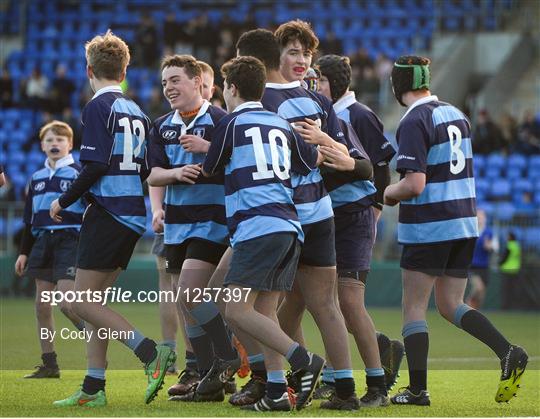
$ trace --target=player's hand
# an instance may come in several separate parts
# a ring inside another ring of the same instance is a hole
[[[27,264],[28,256],[26,255],[20,254],[22,255],[19,255],[15,263],[15,272],[18,276],[22,276]]]
[[[164,221],[165,213],[163,209],[158,209],[153,212],[152,217],[152,228],[155,233],[162,233],[164,230]]]
[[[383,201],[384,199],[384,204],[390,206],[394,206],[398,204],[399,202],[400,201],[393,198],[391,198],[388,194],[388,187],[385,189]]]
[[[185,134],[180,137],[179,140],[180,143],[185,150],[194,153],[207,153],[211,142],[205,140],[199,136]]]
[[[326,160],[322,163],[326,166],[334,169],[340,171],[350,171],[354,170],[355,162],[353,158],[345,155],[340,151],[331,147],[325,146],[320,146],[319,150]]]
[[[295,130],[297,132],[301,135],[305,142],[310,144],[332,146],[333,141],[330,137],[321,130],[318,124],[314,121],[308,118],[303,121],[297,121],[291,124]]]
[[[50,210],[50,216],[54,221],[58,223],[62,221],[62,217],[58,214],[64,209],[60,206],[58,198],[51,203]]]
[[[190,184],[194,184],[198,177],[203,167],[199,164],[195,165],[196,164],[190,164],[184,166],[180,168],[175,169],[175,174],[177,181],[186,183]]]

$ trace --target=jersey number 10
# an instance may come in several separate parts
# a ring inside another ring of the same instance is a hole
[[[140,171],[140,164],[133,162],[133,158],[139,156],[140,152],[145,140],[145,131],[143,123],[139,120],[135,119],[131,120],[126,116],[118,121],[119,125],[124,128],[123,153],[123,158],[121,163],[120,161],[120,170],[133,170]],[[138,139],[138,143],[134,149],[133,145],[134,139],[132,133],[133,132]]]
[[[254,127],[244,131],[244,136],[252,138],[252,143],[255,156],[257,171],[252,174],[253,180],[269,179],[275,176],[282,180],[289,179],[290,164],[288,143],[286,137],[282,131],[278,129],[273,129],[268,132],[268,140],[270,149],[272,165],[272,170],[268,170],[267,162],[260,128]],[[281,140],[284,157],[283,160],[283,171],[280,167],[280,157],[278,147],[276,141],[277,137]]]

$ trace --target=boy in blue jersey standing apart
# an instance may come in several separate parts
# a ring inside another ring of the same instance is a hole
[[[282,355],[286,357],[302,384],[296,403],[297,410],[303,409],[311,397],[324,364],[323,358],[311,353],[287,336],[279,327],[276,312],[280,294],[291,289],[300,253],[300,244],[303,234],[293,201],[290,170],[305,174],[310,172],[322,157],[315,149],[306,146],[296,135],[288,123],[274,114],[264,110],[260,101],[263,93],[266,74],[263,64],[253,57],[239,57],[225,64],[222,69],[224,80],[224,97],[230,114],[221,120],[217,127],[203,167],[203,173],[208,176],[225,169],[226,213],[233,255],[223,284],[230,288],[233,294],[242,293],[241,299],[227,303],[226,316],[229,323],[263,344],[268,378],[265,397],[254,404],[242,407],[247,410],[264,411],[290,411],[294,407],[288,394]]]
[[[72,308],[86,323],[87,330],[92,333],[87,345],[88,371],[84,379],[81,389],[66,399],[53,402],[57,406],[85,406],[94,407],[106,405],[105,389],[105,374],[108,339],[97,338],[97,329],[104,329],[122,336],[121,340],[143,362],[148,381],[144,402],[150,403],[162,386],[167,369],[175,362],[176,355],[168,346],[160,345],[145,337],[125,319],[98,300],[105,290],[113,285],[121,271],[126,269],[137,241],[145,231],[146,213],[142,184],[149,173],[146,143],[149,131],[149,121],[137,105],[122,93],[120,84],[125,78],[130,56],[128,48],[125,42],[108,31],[104,36],[97,36],[86,44],[87,73],[94,95],[82,112],[83,134],[80,159],[83,164],[83,169],[71,188],[51,204],[50,217],[60,223],[62,219],[61,211],[85,194],[90,203],[83,220],[78,250],[75,289],[92,295],[74,303]]]
[[[153,186],[166,186],[164,232],[167,272],[172,274],[182,290],[182,308],[186,324],[186,331],[196,357],[201,383],[197,386],[192,386],[188,394],[179,394],[173,387],[169,392],[176,397],[172,400],[189,401],[222,401],[224,383],[215,377],[204,378],[212,368],[213,363],[232,362],[228,373],[232,376],[239,366],[239,359],[234,349],[217,305],[212,301],[196,301],[195,294],[206,287],[228,244],[228,234],[225,217],[225,193],[222,175],[206,178],[200,175],[201,166],[213,137],[216,123],[227,114],[220,108],[213,106],[201,97],[202,69],[194,57],[187,55],[166,56],[162,63],[162,80],[163,92],[173,111],[156,120],[151,131],[152,170],[148,182]]]
[[[46,293],[56,290],[62,292],[73,291],[74,286],[77,244],[84,206],[81,201],[77,201],[62,211],[62,223],[55,223],[49,216],[50,203],[66,191],[79,174],[80,168],[70,153],[73,145],[73,131],[66,123],[54,120],[42,127],[39,133],[42,149],[46,156],[45,167],[33,174],[29,185],[24,214],[25,229],[23,231],[20,253],[15,265],[15,271],[21,277],[26,267],[26,275],[36,280],[36,296],[35,305],[43,364],[37,367],[36,371],[23,378],[59,378],[60,374],[52,339],[54,328],[52,306],[44,297]],[[60,311],[81,331],[84,327],[84,323],[73,311],[70,303],[63,301],[59,303]]]
[[[501,360],[501,378],[495,398],[497,402],[509,401],[518,390],[520,379],[527,364],[528,356],[521,347],[510,344],[485,316],[462,302],[476,240],[478,236],[470,125],[468,120],[456,107],[440,101],[429,92],[430,75],[428,58],[415,56],[402,56],[395,62],[391,77],[394,94],[399,103],[408,108],[399,125],[396,136],[398,144],[397,170],[402,176],[400,181],[387,187],[384,194],[384,203],[392,206],[400,202],[398,232],[398,240],[403,246],[401,261],[403,284],[403,335],[409,371],[409,386],[391,398],[392,404],[431,405],[427,386],[428,330],[426,320],[426,312],[432,290],[435,285],[435,301],[440,314],[446,319],[490,347]]]

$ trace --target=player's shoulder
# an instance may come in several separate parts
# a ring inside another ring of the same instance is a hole
[[[30,179],[32,181],[38,181],[49,177],[49,171],[46,167],[42,167],[34,172],[31,176]]]
[[[214,123],[215,123],[225,116],[227,113],[224,109],[218,106],[213,105],[209,105],[207,112],[211,117]]]
[[[152,122],[152,126],[156,129],[158,130],[163,126],[172,124],[171,123],[171,121],[174,115],[175,111],[173,110],[157,118]]]

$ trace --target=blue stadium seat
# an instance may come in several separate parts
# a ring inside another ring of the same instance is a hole
[[[529,165],[528,163],[529,169],[538,168],[540,169],[540,155],[529,156]]]
[[[496,214],[498,219],[502,221],[507,221],[511,220],[514,216],[516,209],[514,205],[512,203],[508,202],[502,202],[498,204],[497,203],[495,212]]]
[[[479,154],[474,156],[473,160],[473,164],[475,175],[478,176],[480,172],[482,174],[486,165],[486,157],[482,155]]]
[[[505,166],[506,166],[506,159],[503,155],[497,154],[491,154],[487,157],[486,161],[486,165],[488,169],[491,167],[496,167],[500,169],[501,168]]]
[[[508,167],[514,167],[522,169],[525,169],[527,166],[527,161],[526,157],[520,154],[513,154],[508,157]]]
[[[495,179],[500,177],[500,167],[492,166],[491,166],[488,164],[487,163],[484,175],[485,178],[490,179]]]
[[[510,180],[514,180],[521,179],[522,177],[522,172],[521,168],[517,167],[512,167],[509,163],[508,168],[508,169],[506,173],[506,178]]]
[[[488,179],[496,179],[491,182],[490,192],[489,190],[489,197],[496,200],[507,199],[510,197],[511,191],[511,186],[509,181],[505,179],[499,178],[490,178]]]

